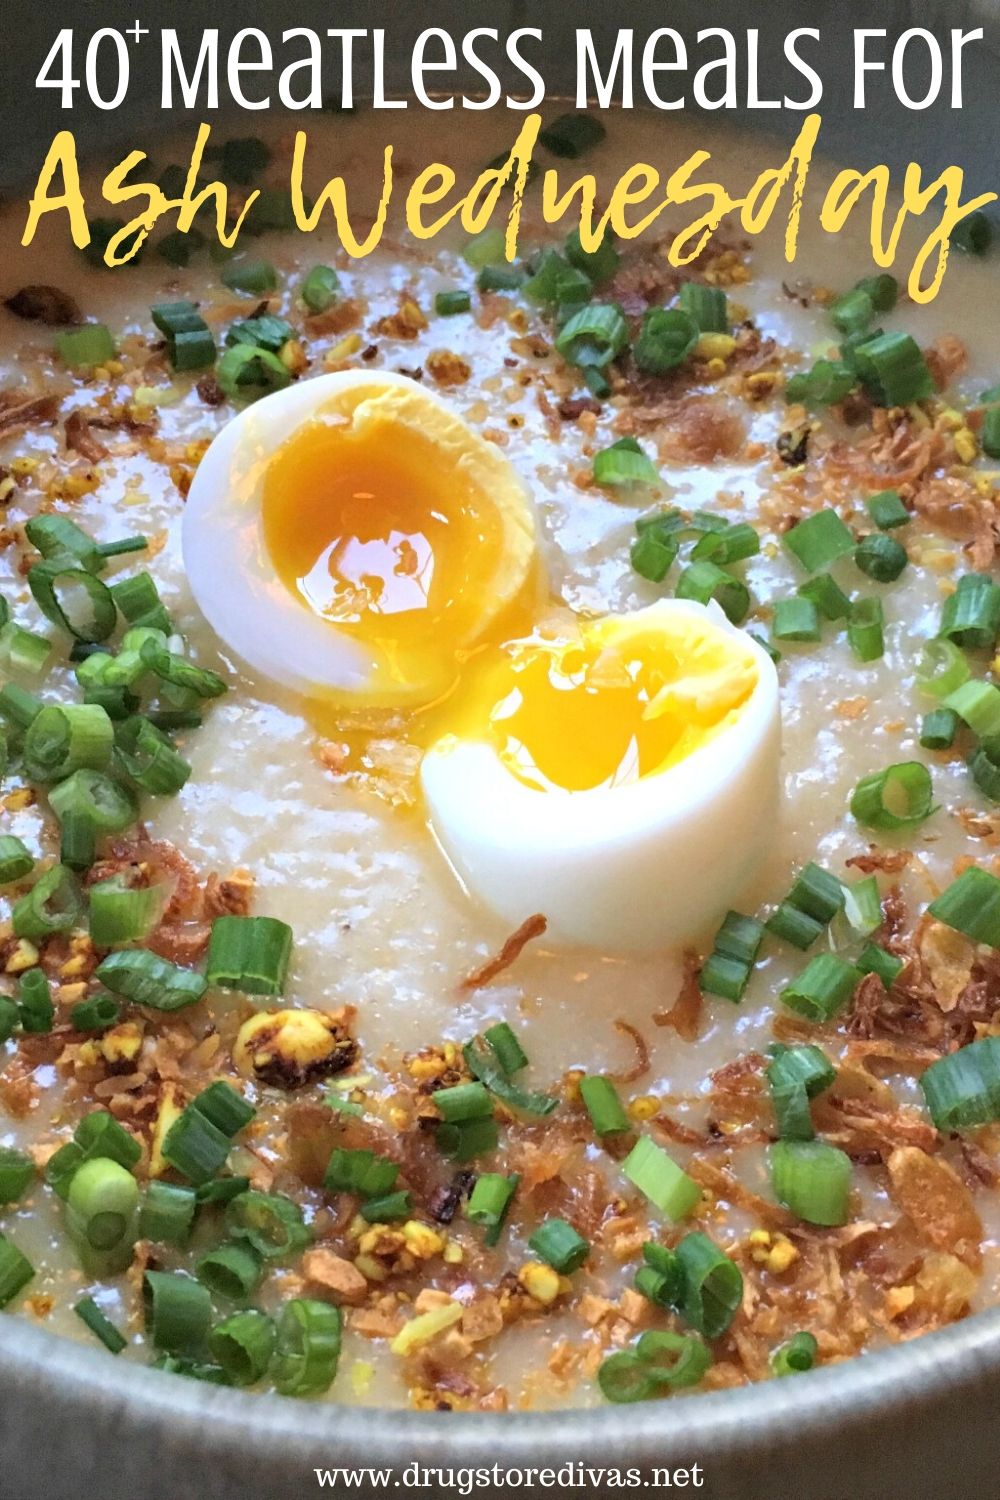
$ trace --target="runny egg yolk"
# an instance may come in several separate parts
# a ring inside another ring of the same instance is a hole
[[[505,539],[501,514],[491,500],[454,465],[443,466],[437,446],[411,427],[395,429],[390,422],[366,423],[358,432],[343,422],[317,421],[304,424],[270,459],[263,478],[262,512],[264,539],[278,579],[317,615],[374,649],[398,685],[447,679],[450,655],[477,634],[484,604],[504,563]]]
[[[508,770],[529,788],[573,792],[622,786],[662,772],[695,752],[731,723],[750,699],[758,680],[758,668],[749,648],[715,624],[680,615],[675,620],[637,627],[624,617],[612,617],[583,626],[578,639],[549,640],[537,635],[508,645],[475,683],[461,710],[462,724],[450,726],[459,739],[490,739]]]

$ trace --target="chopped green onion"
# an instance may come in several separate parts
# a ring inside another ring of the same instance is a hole
[[[867,775],[857,785],[850,800],[850,810],[855,819],[864,826],[884,831],[893,831],[922,822],[935,810],[930,772],[922,762],[905,762],[892,765],[882,771]]]
[[[628,344],[628,327],[621,309],[617,305],[595,303],[582,308],[571,316],[556,338],[555,347],[567,362],[578,367],[603,369],[623,352]]]
[[[36,564],[28,570],[27,579],[30,591],[45,617],[77,639],[87,642],[104,641],[114,629],[117,617],[114,599],[111,592],[102,581],[80,566],[57,558]]]
[[[213,1294],[235,1302],[247,1301],[263,1276],[263,1258],[250,1243],[226,1244],[208,1252],[199,1259],[195,1268],[197,1277]]]
[[[34,859],[22,841],[14,835],[0,835],[0,886],[4,886],[20,880],[30,873],[34,866]]]
[[[637,367],[645,374],[661,375],[681,365],[694,350],[700,336],[699,327],[692,317],[680,309],[651,308],[645,312],[638,336],[633,346],[633,354]]]
[[[741,1303],[743,1294],[743,1278],[738,1266],[703,1233],[696,1231],[683,1236],[675,1250],[682,1272],[682,1291],[678,1309],[688,1323],[707,1338],[714,1339],[726,1331]]]
[[[126,1348],[127,1341],[105,1315],[92,1297],[87,1296],[75,1304],[73,1311],[110,1353],[116,1355]]]
[[[114,740],[114,727],[105,710],[97,705],[69,704],[63,707],[47,703],[35,717],[26,732],[23,751],[26,772],[33,782],[46,782],[63,779],[80,768],[103,770],[109,761]]]
[[[335,1377],[340,1354],[342,1321],[339,1307],[314,1299],[296,1298],[286,1304],[279,1324],[273,1376],[275,1387],[280,1394],[291,1396],[309,1396],[321,1394],[329,1388]]]
[[[192,767],[176,750],[168,738],[144,717],[132,716],[122,726],[115,739],[115,762],[139,788],[154,795],[174,795],[185,785]]]
[[[293,935],[290,926],[276,918],[223,915],[213,921],[206,963],[206,979],[210,985],[256,995],[279,996],[283,993],[291,951]]]
[[[738,1004],[742,1000],[752,972],[752,966],[744,961],[727,956],[718,952],[713,952],[706,959],[700,971],[699,984],[703,993],[714,994]]]
[[[121,950],[108,955],[97,968],[95,976],[106,988],[136,1004],[167,1012],[174,1011],[198,1002],[207,991],[207,981],[201,974],[175,965],[152,952],[144,950]]]
[[[904,961],[876,944],[868,943],[854,964],[861,974],[875,973],[881,980],[885,988],[889,989],[905,966]]]
[[[604,140],[606,133],[604,125],[594,116],[584,113],[568,113],[559,117],[540,131],[538,138],[540,144],[553,155],[566,159],[577,159]]]
[[[797,593],[812,603],[823,617],[829,620],[849,619],[851,608],[851,601],[829,573],[819,573],[798,587]]]
[[[793,1010],[818,1024],[825,1024],[836,1014],[851,996],[861,977],[857,969],[833,953],[823,952],[812,958],[798,978],[781,991],[780,1000]]]
[[[433,1095],[433,1100],[442,1117],[446,1121],[455,1123],[467,1120],[492,1116],[493,1104],[488,1091],[481,1082],[470,1082],[436,1090]]]
[[[496,264],[505,259],[506,245],[505,232],[497,228],[489,228],[471,239],[462,252],[463,258],[470,267],[479,269],[487,265]]]
[[[224,1205],[250,1188],[250,1181],[248,1177],[238,1176],[230,1176],[206,1182],[195,1188],[196,1201],[199,1205]]]
[[[847,630],[849,642],[856,658],[865,663],[881,658],[884,653],[884,613],[881,599],[873,597],[858,599],[853,602]]]
[[[788,1047],[777,1044],[771,1048],[772,1059],[766,1070],[780,1137],[787,1140],[808,1140],[813,1138],[814,1132],[808,1101],[833,1084],[837,1072],[819,1047],[808,1045]]]
[[[155,639],[146,639],[140,650],[140,657],[147,667],[166,684],[187,690],[202,698],[214,698],[226,693],[226,685],[218,675],[210,670],[198,667],[181,656],[160,646]]]
[[[630,548],[630,563],[637,574],[650,582],[662,582],[676,558],[679,550],[679,543],[674,537],[662,534],[654,529],[647,529],[640,532]]]
[[[605,1399],[616,1404],[626,1404],[662,1395],[665,1388],[684,1388],[698,1383],[711,1365],[711,1354],[704,1342],[695,1334],[681,1335],[672,1331],[648,1330],[640,1336],[634,1349],[619,1351],[605,1358],[597,1372],[598,1382]]]
[[[833,405],[843,401],[855,386],[856,378],[854,371],[845,363],[821,358],[807,371],[794,374],[785,383],[785,398],[790,403],[800,403],[811,408]]]
[[[825,569],[838,558],[854,550],[855,544],[852,534],[839,515],[834,510],[824,509],[803,519],[784,534],[783,541],[786,548],[809,573],[815,573]]]
[[[103,571],[104,565],[99,547],[83,529],[66,516],[49,513],[42,513],[31,518],[25,524],[25,533],[29,542],[47,560],[58,558],[63,560],[74,559],[78,565],[95,574]]]
[[[143,1281],[143,1292],[146,1332],[154,1347],[173,1353],[195,1352],[202,1346],[209,1329],[212,1311],[210,1293],[200,1282],[184,1273],[170,1273],[146,1270]]]
[[[31,1158],[19,1150],[5,1146],[0,1146],[0,1204],[10,1204],[18,1201],[36,1177],[35,1165]]]
[[[765,925],[768,931],[780,939],[803,951],[811,947],[823,931],[826,924],[819,921],[794,906],[787,900],[780,903],[769,917]]]
[[[595,1133],[601,1136],[623,1132],[630,1128],[630,1123],[613,1081],[602,1075],[587,1075],[580,1079],[579,1087],[581,1098],[587,1110]]]
[[[484,1048],[468,1043],[463,1049],[463,1057],[470,1072],[495,1096],[520,1118],[541,1118],[549,1114],[556,1108],[558,1101],[555,1096],[524,1090],[507,1078],[500,1067],[495,1064]]]
[[[809,862],[801,870],[795,880],[787,898],[791,905],[824,925],[829,923],[844,906],[844,886],[834,876],[813,862]]]
[[[697,283],[687,282],[680,285],[678,296],[678,305],[695,323],[701,333],[728,333],[730,328],[726,294],[722,289]]]
[[[337,1147],[331,1154],[324,1177],[324,1187],[331,1192],[352,1192],[364,1198],[382,1198],[394,1190],[399,1170],[398,1164],[387,1157],[366,1149],[347,1149]]]
[[[188,1106],[169,1128],[163,1143],[162,1153],[166,1161],[197,1187],[214,1177],[226,1162],[231,1148],[231,1139],[205,1116],[192,1106]]]
[[[84,696],[84,704],[98,706],[116,723],[123,722],[135,713],[140,701],[127,687],[110,684],[99,683],[85,689]]]
[[[850,1158],[842,1151],[824,1142],[812,1141],[780,1141],[770,1146],[768,1152],[772,1187],[779,1202],[806,1222],[831,1228],[847,1222],[852,1169]]]
[[[579,229],[575,229],[567,237],[564,247],[566,258],[572,266],[585,274],[591,283],[599,285],[613,277],[620,262],[620,257],[611,232],[607,230],[597,250],[587,251],[583,249]]]
[[[63,866],[56,865],[39,877],[29,892],[14,904],[11,915],[14,934],[35,943],[57,933],[66,932],[76,925],[82,912],[82,901],[77,884],[71,872]]]
[[[1000,457],[1000,406],[993,406],[985,412],[979,437],[982,450],[987,456],[995,459]]]
[[[524,274],[518,267],[506,265],[484,266],[478,273],[476,281],[477,289],[483,292],[504,292],[516,290],[524,282]]]
[[[622,1172],[659,1210],[676,1221],[687,1216],[701,1199],[701,1188],[670,1157],[667,1153],[647,1136],[640,1136],[622,1164]]]
[[[946,639],[932,639],[925,644],[916,675],[917,682],[923,692],[932,698],[945,699],[970,678],[970,668],[967,660],[957,645]]]
[[[102,323],[88,323],[81,327],[59,333],[56,338],[55,348],[58,356],[64,364],[75,369],[93,368],[115,358],[117,351],[115,342],[107,326]]]
[[[709,559],[721,566],[727,566],[758,554],[760,550],[760,536],[753,527],[745,522],[728,526],[723,530],[706,532],[697,543],[691,554],[692,560]]]
[[[903,502],[897,490],[889,489],[871,495],[865,502],[873,523],[882,531],[890,530],[907,523],[912,519],[911,514]]]
[[[216,354],[215,340],[207,324],[193,303],[185,300],[171,303],[155,305],[151,310],[152,321],[165,337],[168,358],[173,369],[183,371],[203,368],[214,363]]]
[[[778,1378],[810,1371],[814,1367],[818,1350],[817,1340],[814,1335],[806,1331],[799,1331],[790,1340],[775,1351],[771,1358],[772,1373]]]
[[[880,313],[891,312],[895,307],[898,299],[899,285],[895,277],[888,273],[878,273],[858,281],[855,289],[865,292],[870,298],[875,311]]]
[[[265,349],[273,353],[278,353],[282,347],[293,335],[293,329],[285,319],[272,314],[262,314],[233,324],[226,333],[226,347],[242,344]]]
[[[919,743],[924,748],[938,751],[950,748],[953,744],[959,729],[959,717],[952,708],[941,707],[933,710],[924,716],[921,727]]]
[[[666,1309],[676,1308],[683,1293],[684,1271],[676,1251],[654,1242],[646,1242],[641,1249],[645,1263],[637,1272],[635,1278],[635,1289],[659,1307]]]
[[[962,647],[974,649],[993,649],[1000,631],[1000,587],[986,575],[978,573],[964,574],[958,581],[955,592],[948,597],[943,606],[940,636]]]
[[[317,265],[310,270],[301,283],[299,289],[299,297],[311,314],[326,312],[336,301],[340,284],[337,272],[329,266]]]
[[[67,1222],[74,1239],[87,1248],[102,1252],[114,1251],[127,1242],[130,1247],[134,1239],[134,1221],[139,1199],[138,1184],[130,1171],[110,1158],[96,1157],[81,1164],[70,1179],[67,1195]]]
[[[868,329],[873,321],[875,309],[871,298],[863,288],[857,288],[835,299],[829,309],[831,319],[838,331],[846,335],[854,334]]]
[[[269,350],[245,344],[236,344],[226,350],[219,361],[216,370],[216,378],[223,393],[232,400],[252,401],[271,392],[283,389],[291,383],[291,374],[278,356]]]
[[[215,1327],[209,1335],[209,1350],[234,1386],[241,1387],[253,1385],[264,1377],[270,1364],[276,1344],[276,1331],[272,1320],[263,1313],[255,1310],[248,1310],[234,1314]]]
[[[117,1024],[120,1019],[120,1008],[117,1003],[111,996],[100,994],[91,997],[75,1005],[70,1012],[70,1023],[79,1032],[105,1030]]]
[[[4,996],[0,996],[0,1045],[10,1040],[20,1023],[19,1012],[14,1002]]]
[[[507,1022],[500,1022],[487,1029],[484,1034],[484,1039],[492,1050],[500,1067],[506,1076],[511,1077],[527,1065],[528,1059],[515,1034]]]
[[[712,600],[716,601],[732,624],[739,625],[746,616],[750,607],[750,596],[745,584],[712,562],[703,560],[690,563],[680,574],[675,591],[675,597],[682,599],[691,599],[706,605]]]
[[[969,768],[974,782],[987,798],[995,803],[1000,801],[1000,737],[994,736],[983,741],[978,745],[969,762]]]
[[[43,706],[41,701],[17,685],[9,682],[0,691],[0,715],[20,729],[26,729]]]
[[[145,939],[160,920],[166,903],[166,890],[165,886],[128,887],[120,874],[90,886],[89,930],[94,943],[98,948],[109,948]]]
[[[49,797],[50,804],[61,822],[75,813],[89,819],[97,831],[104,833],[120,832],[136,820],[138,810],[134,800],[126,789],[99,772],[83,769],[76,772],[51,790]]]
[[[73,1140],[60,1148],[49,1158],[44,1170],[45,1180],[61,1198],[65,1199],[74,1174],[83,1163],[98,1158],[108,1158],[131,1171],[142,1156],[140,1143],[106,1111],[96,1110],[83,1117],[76,1128]]]
[[[41,968],[27,970],[20,978],[18,989],[18,1007],[22,1031],[31,1034],[48,1034],[52,1029],[55,1011],[48,980]]]
[[[986,254],[992,244],[993,236],[993,225],[987,216],[980,210],[974,210],[958,222],[951,234],[951,243],[963,251],[980,256]]]
[[[496,1243],[510,1208],[519,1180],[516,1174],[509,1176],[496,1173],[486,1173],[479,1176],[466,1204],[465,1213],[470,1222],[484,1226],[487,1231],[485,1242],[489,1247]]]
[[[994,948],[1000,948],[1000,879],[980,867],[970,866],[928,906],[929,914],[978,943],[983,943]]]
[[[370,1198],[362,1204],[360,1210],[361,1217],[370,1223],[385,1223],[408,1218],[412,1215],[412,1197],[410,1191],[401,1189],[377,1198]]]
[[[260,296],[276,290],[278,286],[278,276],[272,264],[262,260],[239,259],[228,263],[220,274],[221,281],[230,290],[251,295]]]
[[[881,900],[877,880],[873,875],[853,883],[844,885],[844,908],[845,916],[851,928],[862,936],[867,936],[882,924]]]
[[[928,398],[936,393],[934,381],[920,348],[911,336],[903,332],[880,333],[857,346],[854,351],[854,358],[861,383],[869,397],[878,404],[885,407],[906,406]]]
[[[498,1145],[499,1133],[495,1118],[464,1119],[458,1122],[443,1122],[437,1128],[435,1135],[436,1145],[443,1155],[459,1163],[463,1163],[491,1153]]]
[[[817,606],[808,598],[798,595],[793,597],[779,600],[775,602],[772,629],[773,638],[780,641],[816,642],[821,639],[822,630]]]
[[[948,696],[944,703],[944,707],[951,709],[981,738],[988,738],[1000,734],[1000,689],[991,683],[976,681],[967,681]]]
[[[48,638],[27,630],[8,620],[0,629],[0,667],[4,667],[11,672],[31,677],[40,677],[49,665],[53,652],[53,644]]]
[[[866,537],[855,548],[855,562],[860,570],[875,581],[883,583],[891,582],[898,578],[907,566],[908,558],[905,548],[893,538],[878,531]]]
[[[984,1037],[940,1058],[921,1074],[919,1082],[935,1128],[945,1132],[968,1129],[1000,1120],[1000,1038]]]
[[[595,454],[593,461],[593,477],[598,485],[612,487],[630,487],[640,485],[657,485],[660,481],[659,472],[635,439],[626,437]]]
[[[172,628],[170,618],[161,601],[155,581],[147,572],[141,572],[112,585],[111,591],[116,604],[122,614],[131,624],[161,630],[166,636]]]
[[[459,289],[438,292],[435,297],[435,312],[440,316],[452,316],[470,311],[471,303],[471,297],[469,292]]]
[[[571,1224],[560,1218],[547,1219],[529,1238],[528,1245],[543,1261],[561,1274],[568,1275],[580,1268],[588,1257],[591,1247],[589,1242],[579,1234]]]
[[[301,1208],[291,1199],[282,1195],[251,1190],[232,1199],[226,1208],[226,1229],[233,1239],[246,1240],[257,1253],[265,1259],[283,1258],[311,1242],[312,1235],[304,1221]]]
[[[35,1273],[34,1268],[24,1255],[4,1235],[0,1233],[0,1308],[6,1307],[31,1281]]]
[[[152,1179],[148,1184],[140,1210],[139,1223],[139,1236],[156,1243],[185,1247],[189,1241],[196,1211],[196,1196],[191,1188]]]

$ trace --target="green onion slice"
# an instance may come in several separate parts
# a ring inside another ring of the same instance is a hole
[[[812,1141],[780,1141],[771,1145],[768,1152],[772,1186],[778,1201],[806,1222],[831,1228],[847,1222],[852,1170],[850,1158],[842,1151],[824,1142]]]
[[[850,809],[855,819],[864,826],[883,831],[892,831],[922,823],[935,809],[930,771],[922,762],[905,762],[892,765],[885,769],[862,778],[851,796]]]

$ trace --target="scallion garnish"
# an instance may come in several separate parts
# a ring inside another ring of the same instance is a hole
[[[778,1378],[810,1371],[814,1367],[818,1350],[816,1337],[808,1331],[799,1331],[786,1343],[781,1346],[772,1354],[770,1362],[773,1374]]]
[[[225,915],[216,918],[213,923],[206,962],[206,979],[210,985],[257,995],[279,996],[283,993],[291,951],[293,935],[290,927],[278,919],[264,916],[252,917]]]
[[[208,1343],[210,1353],[224,1371],[232,1384],[238,1387],[250,1386],[263,1378],[271,1362],[276,1343],[276,1331],[272,1320],[265,1314],[256,1310],[245,1310],[230,1316],[210,1331]]]
[[[64,331],[57,335],[55,345],[56,353],[63,363],[74,369],[85,369],[104,364],[116,357],[117,349],[114,339],[106,325],[102,323],[90,322],[81,327]]]
[[[862,386],[873,401],[884,407],[905,406],[928,398],[936,393],[933,377],[918,345],[910,335],[902,332],[878,333],[855,347],[853,357]]]
[[[970,866],[929,905],[928,910],[932,916],[978,943],[1000,949],[1000,879],[989,872],[976,866]]]
[[[497,1173],[484,1173],[479,1175],[466,1204],[465,1213],[470,1222],[481,1225],[486,1229],[485,1242],[488,1247],[497,1243],[520,1179],[516,1173],[509,1176]]]
[[[192,970],[181,968],[147,950],[126,949],[109,954],[95,970],[95,977],[108,989],[133,1003],[161,1011],[174,1011],[198,1002],[207,991],[207,981],[202,975]]]
[[[857,785],[851,797],[850,810],[855,819],[864,826],[884,831],[894,831],[922,822],[935,811],[931,776],[927,767],[921,762],[902,762],[864,777]]]
[[[714,1339],[726,1331],[742,1301],[743,1291],[743,1278],[738,1266],[705,1234],[695,1231],[684,1236],[674,1249],[681,1269],[681,1293],[678,1304],[680,1313],[690,1325],[707,1338]]]
[[[167,890],[165,886],[129,887],[122,876],[115,875],[90,887],[89,928],[94,944],[100,948],[110,948],[142,940],[147,937],[160,920],[167,901]]]
[[[621,1350],[605,1358],[597,1372],[598,1383],[605,1398],[616,1404],[631,1403],[664,1395],[664,1390],[685,1388],[697,1384],[711,1365],[711,1353],[701,1338],[694,1334],[683,1335],[667,1330],[648,1330],[641,1335],[633,1349]]]
[[[961,647],[972,649],[992,649],[1000,632],[1000,587],[987,575],[978,573],[964,574],[958,581],[954,592],[944,602],[939,636]]]
[[[209,1291],[197,1280],[182,1272],[171,1273],[147,1270],[143,1279],[143,1297],[146,1333],[154,1347],[176,1354],[195,1353],[202,1347],[210,1325],[212,1309]]]
[[[378,1198],[370,1198],[362,1204],[359,1211],[362,1218],[371,1223],[386,1223],[410,1218],[413,1211],[412,1196],[409,1190],[399,1189]]]
[[[92,1297],[86,1296],[74,1305],[73,1311],[110,1353],[116,1355],[126,1348],[127,1341],[105,1315]]]
[[[916,675],[917,682],[923,692],[932,698],[946,699],[970,677],[970,669],[967,659],[953,641],[946,639],[932,639],[925,644]]]
[[[457,289],[438,292],[435,297],[435,312],[440,316],[452,316],[469,311],[471,304],[471,297],[469,292]]]
[[[869,942],[855,961],[855,965],[861,974],[876,974],[881,980],[884,986],[888,990],[905,966],[904,961],[878,945]]]
[[[587,1110],[595,1133],[601,1136],[623,1132],[631,1127],[613,1081],[602,1075],[587,1075],[580,1079],[579,1087],[581,1098]]]
[[[858,544],[854,554],[855,562],[859,569],[876,582],[886,583],[896,580],[907,566],[908,558],[905,548],[893,538],[878,531],[866,537]]]
[[[889,489],[870,495],[865,503],[874,524],[882,531],[890,530],[907,523],[912,519],[911,514],[903,502],[897,490]]]
[[[830,1021],[851,996],[861,977],[856,968],[833,953],[825,952],[815,956],[797,978],[781,991],[780,998],[784,1004],[818,1025]]]
[[[656,485],[660,482],[658,470],[634,438],[625,437],[595,454],[593,461],[593,477],[598,485],[609,487],[632,487],[640,485]]]
[[[633,357],[638,368],[645,374],[662,375],[682,364],[694,350],[700,336],[699,327],[692,317],[680,309],[650,308],[644,315],[638,336],[633,346]]]
[[[852,604],[847,631],[849,643],[856,658],[863,663],[879,659],[884,653],[884,613],[881,600],[874,597],[856,599]]]
[[[77,883],[71,871],[61,865],[56,865],[40,876],[29,892],[13,904],[11,917],[14,935],[36,942],[58,933],[69,931],[78,921],[82,911],[82,901]]]
[[[836,1075],[835,1070],[821,1049],[811,1044],[791,1047],[775,1044],[770,1048],[771,1060],[766,1071],[780,1137],[786,1140],[810,1140],[815,1136],[808,1102],[832,1084]]]
[[[656,1305],[665,1309],[675,1309],[679,1303],[683,1290],[684,1274],[680,1259],[675,1251],[655,1242],[646,1242],[642,1248],[644,1264],[637,1272],[635,1278],[635,1289]]]
[[[379,1155],[368,1149],[347,1149],[337,1147],[331,1154],[324,1177],[324,1187],[331,1192],[350,1192],[365,1198],[382,1198],[394,1190],[399,1171],[398,1164],[386,1156]]]
[[[197,1203],[194,1189],[153,1179],[147,1184],[139,1215],[139,1233],[141,1238],[157,1243],[185,1247],[190,1239]]]
[[[731,623],[737,625],[744,620],[750,608],[750,597],[748,589],[742,581],[709,560],[692,561],[681,573],[676,584],[675,597],[682,599],[691,599],[706,605],[712,600],[718,603]]]
[[[82,1032],[104,1030],[117,1024],[120,1019],[120,1008],[115,1000],[109,995],[99,994],[90,997],[74,1006],[70,1012],[70,1022],[74,1029]]]
[[[36,1177],[35,1165],[31,1158],[24,1153],[12,1147],[0,1146],[0,1204],[10,1204],[18,1201]]]
[[[851,532],[837,513],[829,509],[824,509],[804,518],[783,534],[784,546],[810,574],[827,568],[836,559],[854,550],[855,543]]]
[[[116,767],[124,771],[131,781],[143,790],[155,795],[174,795],[185,785],[192,767],[176,750],[168,737],[145,717],[134,715],[125,720],[115,737],[114,759]]]
[[[67,1225],[77,1246],[85,1253],[91,1250],[109,1256],[124,1248],[130,1253],[136,1234],[135,1217],[139,1201],[139,1187],[130,1170],[110,1158],[95,1157],[82,1163],[70,1179],[66,1196]]]
[[[47,703],[34,718],[25,735],[23,750],[25,770],[31,781],[44,783],[63,779],[79,769],[103,770],[109,762],[114,741],[114,726],[104,709],[94,704],[69,704],[62,706]]]
[[[220,274],[220,278],[225,286],[230,290],[250,295],[261,296],[278,289],[278,277],[274,266],[265,261],[241,258],[227,263]]]
[[[560,1218],[547,1219],[529,1238],[528,1245],[542,1260],[561,1274],[568,1275],[580,1268],[588,1257],[591,1247],[589,1241],[582,1237],[570,1223]]]
[[[250,1243],[223,1244],[200,1257],[195,1266],[196,1275],[213,1295],[235,1302],[247,1301],[263,1276],[263,1258]]]
[[[685,1218],[701,1199],[700,1186],[680,1168],[665,1151],[647,1136],[640,1136],[622,1164],[622,1172],[654,1206],[674,1220]]]
[[[34,1267],[9,1239],[0,1233],[0,1308],[6,1307],[31,1281],[35,1273]]]
[[[596,250],[590,251],[583,250],[579,228],[572,231],[566,239],[564,249],[566,258],[571,266],[584,273],[592,284],[599,285],[613,277],[621,260],[611,230],[606,231],[603,239]]]
[[[842,1225],[847,1221],[852,1169],[850,1158],[842,1151],[824,1142],[810,1141],[779,1141],[769,1146],[768,1153],[772,1187],[779,1202],[807,1223],[831,1227]]]
[[[341,1314],[339,1308],[328,1303],[312,1299],[296,1298],[286,1304],[279,1323],[273,1373],[275,1387],[280,1394],[301,1397],[321,1394],[327,1390],[335,1378],[341,1346]]]
[[[819,612],[814,602],[800,595],[775,601],[772,628],[772,634],[775,640],[809,643],[820,641],[822,632]]]
[[[6,886],[22,879],[30,873],[34,867],[34,859],[21,839],[13,835],[5,834],[0,836],[0,886]]]
[[[50,805],[61,822],[73,814],[85,816],[99,833],[120,832],[136,820],[138,810],[134,800],[127,790],[101,773],[81,768],[53,789],[49,795]]]
[[[953,744],[959,729],[959,717],[952,708],[941,707],[933,710],[924,716],[921,726],[919,743],[924,748],[939,751],[950,748]]]
[[[47,977],[40,968],[32,968],[22,974],[18,987],[18,1009],[22,1031],[31,1034],[47,1034],[52,1030],[55,1010]]]
[[[503,1072],[509,1077],[523,1069],[528,1064],[528,1059],[513,1030],[507,1022],[499,1022],[484,1031],[484,1039],[493,1052]]]
[[[27,578],[29,588],[40,610],[46,618],[80,641],[97,642],[105,640],[114,630],[117,616],[114,598],[105,584],[86,569],[71,561],[56,558],[41,562],[29,568]]]
[[[809,371],[796,373],[787,379],[785,386],[785,398],[790,403],[800,403],[811,408],[823,407],[836,404],[844,400],[856,384],[856,375],[852,368],[844,362],[820,358]]]
[[[615,304],[594,303],[580,309],[569,318],[557,336],[554,346],[567,362],[582,369],[603,369],[622,353],[628,345],[628,327],[621,309]]]
[[[919,1082],[935,1127],[944,1132],[968,1129],[1000,1120],[1000,1038],[984,1037],[936,1060],[921,1074]]]
[[[544,1118],[556,1108],[558,1101],[555,1096],[523,1089],[511,1081],[482,1046],[469,1043],[463,1049],[463,1057],[470,1072],[495,1096],[520,1118]],[[435,1095],[435,1100],[439,1103],[439,1095]]]

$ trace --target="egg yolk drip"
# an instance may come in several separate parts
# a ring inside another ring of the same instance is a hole
[[[624,618],[611,617],[583,627],[577,640],[550,640],[537,636],[511,643],[477,680],[461,709],[464,726],[451,729],[461,739],[482,739],[485,731],[509,771],[527,786],[539,790],[580,791],[618,787],[667,770],[709,742],[736,719],[757,686],[758,668],[750,650],[717,626],[687,619],[637,629]]]
[[[366,424],[358,433],[345,423],[314,421],[297,431],[269,461],[263,480],[262,509],[264,540],[279,580],[317,615],[375,649],[391,681],[402,685],[446,677],[456,649],[476,634],[483,608],[505,559],[502,518],[490,498],[463,476],[461,465],[443,465],[438,448],[411,426],[401,429],[387,422]]]

